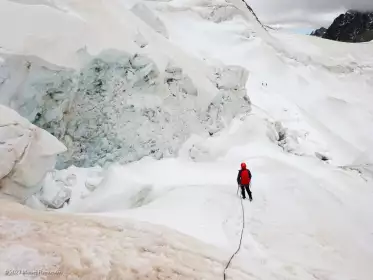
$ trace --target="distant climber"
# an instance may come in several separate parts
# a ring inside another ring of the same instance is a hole
[[[246,164],[245,163],[241,163],[241,171],[240,169],[237,178],[237,182],[241,189],[242,198],[245,199],[246,199],[245,190],[245,188],[247,193],[248,193],[250,201],[252,201],[252,194],[250,188],[250,186],[252,175],[249,169],[246,168]]]

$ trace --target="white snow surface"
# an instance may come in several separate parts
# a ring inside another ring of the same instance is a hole
[[[61,209],[47,212],[32,210],[5,200],[0,202],[0,273],[9,269],[43,269],[63,273],[48,279],[222,279],[225,264],[237,247],[241,231],[242,216],[236,181],[239,164],[245,160],[253,175],[253,202],[244,201],[245,225],[241,249],[228,270],[228,279],[295,280],[371,280],[373,273],[373,93],[373,50],[371,44],[350,44],[328,41],[317,38],[265,30],[241,1],[191,0],[156,1],[88,1],[68,0],[36,1],[1,1],[0,6],[0,43],[3,61],[0,70],[0,102],[16,110],[22,115],[56,135],[69,149],[63,156],[63,170],[54,170],[45,177],[44,195],[52,197],[60,185],[71,189],[71,202]],[[92,94],[97,77],[104,82],[97,95]],[[152,118],[144,119],[144,109],[153,108]],[[132,104],[135,114],[120,111]],[[155,146],[138,142],[155,138]],[[104,71],[95,76],[97,62]],[[161,149],[162,156],[148,152]],[[115,136],[104,141],[101,134]],[[121,73],[125,67],[133,76]],[[80,147],[84,151],[76,158],[76,152]],[[1,167],[10,163],[1,158]],[[166,125],[166,117],[176,120]],[[100,131],[91,138],[85,134]],[[74,128],[61,126],[72,122]]]

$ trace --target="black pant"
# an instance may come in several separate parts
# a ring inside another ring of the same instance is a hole
[[[245,188],[249,196],[249,199],[252,200],[252,194],[250,189],[250,185],[241,185],[241,190],[242,198],[245,199],[246,197],[245,192]]]

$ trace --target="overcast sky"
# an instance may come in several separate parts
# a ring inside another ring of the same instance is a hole
[[[333,21],[336,16],[343,12],[343,13],[349,9],[364,10],[368,10],[373,11],[373,0],[246,0],[247,3],[252,6],[252,7],[259,17],[264,23],[273,25],[277,24],[287,26],[311,27],[310,28],[328,25]]]

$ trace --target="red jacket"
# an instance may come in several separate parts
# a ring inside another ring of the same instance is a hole
[[[239,171],[237,179],[237,183],[240,185],[249,185],[251,181],[252,176],[250,170],[245,168],[240,170]]]

